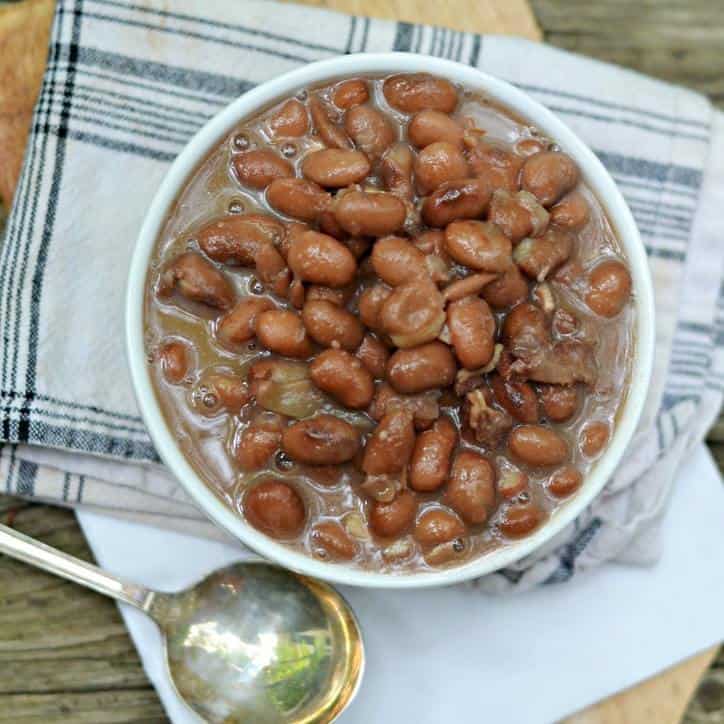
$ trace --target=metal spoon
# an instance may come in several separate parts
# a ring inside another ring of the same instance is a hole
[[[50,547],[0,524],[0,552],[141,609],[159,625],[164,638],[170,677],[180,696],[193,711],[208,722],[305,723],[333,721],[349,705],[357,690],[364,670],[364,651],[360,630],[354,614],[340,594],[326,584],[263,562],[239,562],[209,575],[199,583],[180,593],[160,593],[118,579],[96,567]]]

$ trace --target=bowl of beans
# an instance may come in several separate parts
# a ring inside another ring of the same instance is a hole
[[[567,525],[592,501],[615,470],[638,422],[647,392],[653,353],[653,296],[645,252],[629,209],[599,159],[558,118],[517,88],[467,66],[426,56],[395,54],[344,56],[307,65],[249,91],[204,125],[172,165],[149,209],[133,255],[127,295],[127,343],[131,373],[140,408],[159,455],[204,512],[217,524],[261,555],[294,570],[339,583],[384,587],[443,585],[483,575],[527,556]]]

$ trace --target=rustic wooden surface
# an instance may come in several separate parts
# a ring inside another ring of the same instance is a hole
[[[0,722],[166,722],[154,690],[149,685],[114,603],[7,559],[0,559]],[[513,33],[539,40],[542,28],[547,42],[635,68],[709,93],[716,102],[724,105],[724,6],[705,0],[650,0],[636,4],[621,0],[580,3],[575,0],[531,0],[535,16],[524,0],[447,0],[443,4],[426,0],[303,0],[309,4],[361,14],[444,25],[458,29]],[[52,0],[30,0],[4,7],[0,0],[0,199],[9,197],[17,176],[20,142],[28,123],[33,94],[42,66],[42,54]],[[708,652],[566,720],[566,724],[674,724],[679,721],[695,686],[715,653]],[[90,560],[91,555],[71,512],[30,504],[0,496],[0,519],[49,544]],[[685,717],[686,724],[724,724],[724,659],[724,655],[707,674]],[[724,418],[709,438],[720,467],[724,469]]]

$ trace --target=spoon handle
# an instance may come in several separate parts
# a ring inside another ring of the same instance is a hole
[[[120,580],[97,567],[37,541],[0,523],[0,552],[31,565],[136,607],[149,614],[152,605],[157,594],[147,588]]]

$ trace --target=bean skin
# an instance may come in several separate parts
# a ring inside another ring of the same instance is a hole
[[[462,148],[463,138],[463,130],[460,123],[446,114],[436,110],[424,110],[415,114],[408,124],[407,131],[410,142],[418,148],[424,148],[433,143],[443,141]]]
[[[493,189],[485,178],[471,178],[451,181],[442,184],[429,196],[424,199],[421,212],[423,221],[430,226],[442,228],[454,221],[462,219],[476,219],[482,216],[488,208]]]
[[[294,241],[289,250],[288,260],[289,266],[297,279],[334,288],[343,287],[354,280],[357,270],[357,263],[353,255],[345,245],[328,235],[313,231],[306,231]]]
[[[266,198],[270,206],[276,211],[287,216],[307,222],[315,222],[331,203],[331,196],[319,185],[306,179],[290,178],[272,180],[266,190]]]
[[[353,146],[352,142],[343,129],[332,121],[327,110],[321,100],[315,96],[311,96],[309,100],[309,108],[315,128],[319,136],[326,146],[330,148],[351,149]]]
[[[387,368],[387,378],[395,390],[404,394],[413,394],[431,389],[449,386],[454,381],[457,368],[454,358],[448,346],[437,340],[414,348],[397,350],[390,358]]]
[[[269,299],[265,297],[245,297],[238,302],[235,307],[218,321],[216,328],[216,337],[223,346],[232,349],[241,345],[254,337],[256,321],[260,313],[275,308],[275,304]]]
[[[266,122],[266,128],[270,137],[274,139],[289,137],[300,137],[305,135],[309,128],[309,120],[306,108],[298,99],[289,99],[270,115]]]
[[[333,209],[336,220],[345,231],[353,236],[373,236],[377,237],[395,233],[403,226],[406,216],[406,208],[402,201],[394,194],[381,192],[350,191],[336,197]]]
[[[364,290],[360,296],[358,304],[358,311],[360,319],[365,326],[375,331],[380,332],[384,332],[380,319],[380,314],[385,301],[393,291],[384,284],[376,284]]]
[[[467,450],[462,450],[455,458],[445,492],[444,501],[469,524],[480,524],[485,522],[494,508],[496,495],[495,486],[495,469],[488,459],[477,453]]]
[[[421,514],[416,523],[414,533],[415,539],[423,545],[428,546],[438,545],[464,536],[466,532],[466,525],[451,511],[439,508],[427,509]]]
[[[448,80],[421,73],[401,74],[389,77],[384,81],[383,88],[384,95],[390,106],[404,113],[412,114],[425,110],[435,110],[448,114],[454,111],[458,101],[458,95],[455,86]]]
[[[471,370],[483,367],[489,363],[492,358],[495,340],[495,321],[487,303],[478,297],[469,296],[451,303],[447,306],[447,324],[455,353],[462,366]]]
[[[427,267],[425,261],[426,257],[422,252],[406,239],[395,236],[388,236],[380,239],[374,244],[371,256],[372,266],[375,272],[383,281],[392,286],[396,286],[413,279],[427,276]]]
[[[483,298],[495,309],[502,309],[515,306],[526,300],[528,296],[528,283],[525,278],[521,273],[517,266],[511,265],[503,274],[493,281],[486,285],[482,292]]]
[[[186,344],[178,340],[170,340],[162,345],[157,353],[157,358],[160,362],[161,369],[165,380],[171,384],[180,384],[186,376],[190,365],[188,348]]]
[[[557,498],[562,498],[570,496],[573,493],[581,486],[583,480],[583,476],[577,469],[572,466],[565,466],[554,473],[549,479],[546,487],[549,493]]]
[[[315,385],[324,392],[329,394],[349,409],[363,409],[369,406],[374,394],[374,382],[372,376],[359,359],[346,351],[335,349],[328,349],[317,356],[310,366],[310,376]]]
[[[258,341],[267,349],[283,356],[298,358],[308,358],[312,352],[312,346],[300,316],[294,312],[287,310],[266,310],[258,315],[255,329]]]
[[[438,141],[427,146],[419,152],[414,162],[414,172],[417,185],[421,194],[428,194],[447,182],[467,178],[469,174],[468,164],[462,152],[458,146],[444,141]]]
[[[363,152],[332,148],[314,151],[306,155],[302,162],[301,170],[304,176],[323,187],[340,188],[362,181],[368,174],[370,170],[370,163]]]
[[[295,489],[283,481],[275,480],[267,480],[256,485],[246,492],[243,501],[243,509],[245,517],[251,525],[274,538],[283,539],[290,539],[299,535],[303,530],[306,518],[306,513],[304,503]]]
[[[170,297],[175,288],[182,297],[190,301],[200,303],[212,308],[224,311],[230,308],[233,304],[236,296],[233,286],[226,276],[200,254],[189,251],[181,254],[171,261],[165,268],[161,275],[157,289],[158,295],[162,297]]]
[[[496,401],[518,421],[534,425],[539,420],[538,399],[533,387],[528,382],[511,379],[507,380],[498,374],[491,376],[491,385]]]
[[[544,232],[548,224],[549,218],[548,212],[541,206],[533,195],[525,191],[520,191],[514,194],[502,189],[498,189],[493,194],[490,204],[488,220],[497,225],[506,236],[515,244],[528,236],[537,236]]]
[[[536,196],[543,206],[549,207],[558,201],[578,183],[579,177],[578,167],[570,157],[560,152],[547,151],[530,156],[523,166],[521,174],[521,187]]]
[[[408,145],[403,143],[395,143],[385,153],[380,162],[379,173],[385,189],[404,199],[411,200],[415,193],[412,181],[414,157]]]
[[[383,538],[393,538],[398,537],[412,527],[417,510],[418,504],[416,497],[408,491],[402,491],[392,502],[386,503],[376,501],[372,504],[369,517],[370,527],[375,534]]]
[[[472,274],[454,281],[447,285],[443,291],[443,297],[446,302],[451,302],[459,300],[469,296],[476,296],[489,284],[499,277],[495,273],[483,272],[482,273]]]
[[[294,177],[294,169],[290,163],[270,150],[252,150],[240,154],[234,155],[232,159],[232,164],[237,178],[242,186],[258,190],[263,190],[275,179]]]
[[[551,429],[540,425],[521,425],[513,430],[510,434],[508,444],[510,452],[519,460],[533,467],[549,467],[562,464],[568,458],[569,452],[568,444],[558,433]]]
[[[415,443],[415,432],[412,413],[405,409],[397,408],[384,415],[370,436],[365,447],[362,463],[362,470],[368,475],[389,475],[402,472],[405,468],[410,457]]]
[[[339,418],[329,414],[320,414],[315,417],[294,423],[285,429],[282,435],[282,449],[295,461],[310,465],[337,465],[347,462],[355,457],[360,447],[360,433],[354,426]]]
[[[339,524],[331,521],[323,521],[315,525],[310,534],[310,539],[313,544],[324,550],[329,557],[334,560],[342,560],[346,561],[351,560],[356,556],[358,549],[356,544]]]
[[[556,385],[539,384],[539,396],[543,412],[550,421],[556,423],[561,423],[570,420],[576,413],[579,407],[579,392],[576,386],[567,387]]]
[[[525,239],[517,245],[513,254],[513,259],[518,266],[527,276],[540,282],[544,281],[550,273],[554,271],[568,259],[573,249],[573,238],[570,233],[551,226],[542,236],[538,237]]]
[[[540,525],[544,518],[544,513],[538,507],[533,504],[527,504],[525,505],[514,505],[507,509],[504,516],[499,523],[499,529],[506,537],[514,539],[520,538],[530,534]]]
[[[357,148],[373,160],[379,159],[383,154],[397,139],[397,133],[388,119],[377,109],[368,105],[357,105],[348,110],[345,115],[345,130]]]
[[[550,210],[550,222],[555,225],[573,231],[579,231],[585,227],[590,219],[590,209],[588,203],[583,195],[576,191],[572,191],[565,196],[556,204]]]
[[[363,328],[357,317],[342,307],[327,301],[316,301],[312,300],[306,302],[302,311],[302,319],[306,329],[311,338],[319,344],[325,347],[335,347],[350,351],[356,350],[362,341],[364,334]]]
[[[408,481],[412,488],[421,492],[433,492],[442,486],[446,480],[449,472],[453,453],[458,441],[457,429],[448,417],[441,417],[434,424],[432,428],[421,433],[417,438],[410,462]]]
[[[402,348],[415,347],[435,339],[439,334],[445,322],[445,315],[443,298],[434,283],[424,276],[395,287],[392,292],[383,303],[379,315],[379,320],[382,328],[390,337],[395,346]]]
[[[366,334],[355,354],[374,378],[383,379],[385,375],[387,362],[390,354],[387,348],[378,338],[371,334]]]
[[[631,277],[625,266],[617,260],[608,260],[598,264],[590,273],[588,282],[589,288],[585,298],[586,303],[592,311],[601,316],[611,318],[619,314],[630,297],[631,289]]]
[[[512,243],[493,223],[468,220],[455,221],[447,226],[445,233],[445,247],[451,257],[461,264],[476,270],[491,272],[505,272],[511,264]]]
[[[610,433],[610,429],[607,423],[600,421],[594,421],[589,423],[582,429],[579,443],[581,450],[586,457],[593,458],[599,455],[608,442]]]
[[[345,110],[366,103],[369,98],[369,92],[367,82],[362,79],[351,79],[340,82],[332,89],[331,99],[336,107]]]
[[[374,399],[368,410],[370,417],[379,422],[387,413],[397,409],[407,409],[413,416],[413,422],[417,430],[427,430],[440,415],[440,409],[438,401],[439,395],[436,391],[430,391],[414,395],[404,395],[397,393],[388,383],[382,383],[377,387]]]

